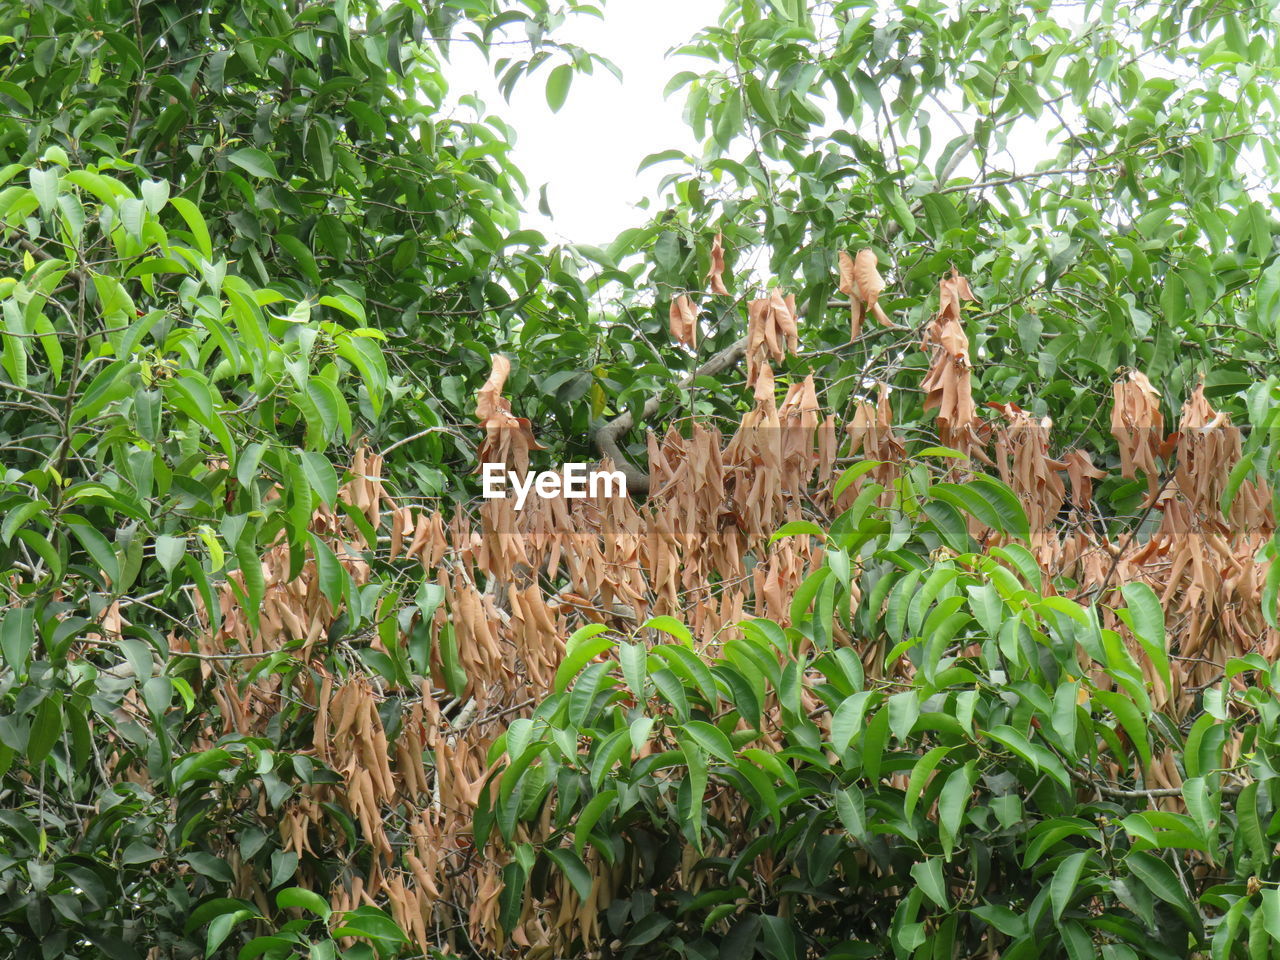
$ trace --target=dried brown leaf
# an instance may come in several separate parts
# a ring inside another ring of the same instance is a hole
[[[729,292],[725,285],[723,278],[725,267],[723,248],[723,237],[721,232],[717,232],[711,250],[711,266],[707,278],[710,283],[710,292],[714,295],[728,295]]]
[[[510,371],[510,359],[500,354],[494,354],[491,359],[491,373],[477,395],[476,418],[482,422],[488,421],[496,415],[510,412],[509,404],[502,398],[502,390]]]
[[[671,301],[669,313],[669,323],[671,335],[675,341],[696,350],[697,345],[698,311],[689,297],[682,294]]]

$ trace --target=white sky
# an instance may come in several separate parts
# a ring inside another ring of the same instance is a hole
[[[674,166],[661,163],[636,175],[637,165],[649,154],[676,147],[697,156],[701,150],[682,119],[686,90],[676,91],[665,102],[661,94],[671,76],[683,69],[706,70],[711,62],[700,58],[666,58],[667,51],[686,42],[697,30],[715,23],[723,6],[722,0],[611,0],[604,6],[605,20],[576,16],[555,32],[556,39],[577,44],[613,61],[623,73],[623,83],[598,64],[592,75],[575,74],[566,103],[557,114],[550,111],[545,98],[546,77],[563,58],[558,55],[518,82],[508,105],[499,93],[492,68],[471,45],[455,43],[447,73],[452,101],[466,94],[477,94],[491,112],[505,119],[518,133],[513,160],[526,176],[531,191],[523,226],[541,231],[554,241],[607,245],[624,229],[642,225],[648,216],[632,208],[639,199],[656,196],[658,180]],[[548,183],[548,202],[554,218],[550,223],[537,212],[538,189]],[[503,47],[492,48],[494,60],[502,56]]]

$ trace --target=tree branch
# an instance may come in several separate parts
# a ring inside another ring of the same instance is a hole
[[[627,491],[633,495],[647,496],[649,490],[649,475],[628,462],[618,444],[618,439],[635,425],[630,410],[596,428],[593,439],[600,452],[613,461],[616,467],[627,477]],[[737,364],[745,354],[749,340],[744,337],[715,354],[677,383],[677,389],[684,389],[690,386],[701,376],[712,376]],[[647,400],[641,413],[642,422],[655,415],[661,404],[661,396],[655,395]]]

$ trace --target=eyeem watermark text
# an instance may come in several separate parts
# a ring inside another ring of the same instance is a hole
[[[486,462],[482,465],[483,495],[484,499],[505,499],[507,487],[515,492],[515,510],[522,509],[531,491],[542,500],[560,497],[571,499],[627,497],[626,476],[620,471],[591,470],[586,463],[565,463],[559,471],[528,472],[522,480],[516,471],[508,471],[503,463]]]

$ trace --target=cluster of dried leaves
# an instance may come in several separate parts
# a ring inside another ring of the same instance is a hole
[[[507,722],[547,695],[568,634],[590,620],[632,635],[652,615],[679,617],[709,651],[735,634],[734,623],[754,614],[787,623],[791,595],[822,559],[822,545],[804,536],[769,542],[770,534],[790,519],[829,519],[876,481],[890,498],[907,446],[894,427],[890,390],[856,404],[844,429],[821,411],[812,378],[791,385],[779,405],[771,363],[797,347],[795,303],[777,290],[750,305],[749,383],[755,402],[731,437],[700,423],[649,440],[650,498],[532,499],[518,512],[510,500],[487,500],[476,514],[443,515],[393,503],[382,490],[380,458],[360,453],[340,497],[388,535],[373,544],[349,517],[321,507],[313,526],[357,584],[369,582],[368,556],[411,567],[444,594],[430,622],[433,678],[446,675],[441,651],[450,637],[466,684],[453,698],[425,679],[417,690],[387,689],[361,669],[334,672],[331,653],[354,664],[358,645],[382,648],[377,633],[326,646],[339,611],[324,592],[314,560],[290,580],[287,545],[269,550],[260,563],[264,594],[256,631],[232,582],[220,592],[221,621],[194,639],[220,708],[222,728],[208,730],[210,742],[223,733],[262,734],[278,714],[303,704],[314,720],[313,754],[342,776],[341,784],[314,786],[274,818],[283,844],[300,854],[345,847],[341,818],[349,818],[371,851],[325,892],[336,907],[383,901],[424,949],[461,947],[540,958],[565,953],[576,939],[599,945],[598,912],[631,877],[589,858],[596,882],[586,902],[560,877],[540,901],[529,900],[509,943],[498,922],[504,852],[473,849],[471,821],[483,783],[494,773],[486,752]],[[984,421],[972,396],[963,304],[974,299],[966,279],[955,273],[940,283],[940,305],[923,336],[931,361],[924,387],[942,441],[990,465],[1022,500],[1034,531],[1033,552],[1049,583],[1075,581],[1069,595],[1087,601],[1120,583],[1142,579],[1165,600],[1176,656],[1171,687],[1147,664],[1155,707],[1180,716],[1228,658],[1257,649],[1270,659],[1280,653],[1280,637],[1263,623],[1259,604],[1265,571],[1253,558],[1274,527],[1269,491],[1257,482],[1244,482],[1227,517],[1217,508],[1226,476],[1240,456],[1240,436],[1197,390],[1185,405],[1178,431],[1164,437],[1157,390],[1137,371],[1117,382],[1113,424],[1124,477],[1146,476],[1160,524],[1151,536],[1110,539],[1094,523],[1059,522],[1066,501],[1082,521],[1091,512],[1093,483],[1105,476],[1083,449],[1050,455],[1050,423],[1007,403]],[[536,445],[529,422],[515,416],[501,392],[510,363],[495,356],[492,374],[476,400],[485,433],[480,456],[523,472]],[[854,301],[853,334],[868,312],[885,322],[877,302],[883,286],[872,255],[841,261],[841,283]],[[248,674],[256,660],[216,659],[221,654],[270,653],[295,642],[308,668],[286,683],[281,673]],[[857,644],[870,676],[882,675],[888,638],[849,638],[836,624],[834,643]],[[877,460],[881,464],[833,497],[842,457]],[[1163,754],[1145,771],[1149,785],[1178,785],[1172,756]],[[389,738],[377,705],[394,695],[404,707],[401,730]],[[697,320],[684,304],[672,307],[672,327],[693,347]],[[242,868],[238,893],[270,906],[252,871]],[[727,823],[737,815],[727,794],[708,798]],[[700,877],[690,861],[673,880],[695,889]],[[759,746],[778,747],[777,728],[766,721]],[[551,832],[546,821],[523,830],[534,844]],[[1160,484],[1160,459],[1178,465]],[[991,544],[999,538],[975,524],[974,532]],[[1109,614],[1107,626],[1124,632],[1125,626]]]

